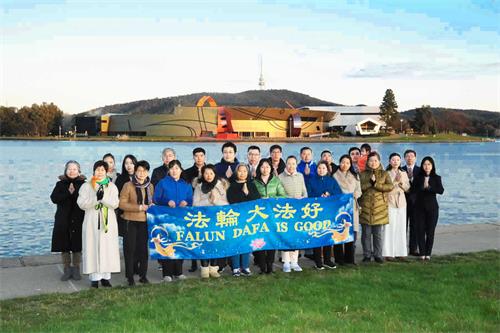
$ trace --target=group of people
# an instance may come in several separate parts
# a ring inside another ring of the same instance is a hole
[[[317,163],[310,147],[302,147],[299,157],[291,155],[283,159],[283,148],[277,144],[270,146],[269,157],[263,157],[259,146],[251,145],[247,150],[247,162],[241,162],[236,158],[237,147],[232,141],[222,144],[220,163],[207,164],[205,150],[199,146],[192,151],[194,164],[185,169],[172,148],[165,148],[162,153],[162,165],[154,169],[150,178],[150,164],[145,160],[138,161],[134,154],[123,157],[121,174],[116,172],[114,155],[108,154],[94,164],[92,177],[88,180],[82,174],[78,162],[69,160],[50,197],[57,206],[52,241],[52,252],[61,252],[64,271],[61,280],[81,279],[81,273],[89,275],[92,287],[111,287],[111,273],[120,272],[119,236],[123,236],[123,251],[128,285],[135,285],[134,275],[139,275],[139,283],[148,283],[148,238],[146,213],[152,204],[173,207],[200,206],[219,206],[265,198],[285,198],[328,197],[343,193],[352,193],[354,198],[353,220],[354,242],[305,250],[304,256],[314,261],[316,269],[334,268],[338,265],[355,265],[355,243],[360,227],[364,261],[404,260],[408,253],[424,260],[430,260],[439,210],[436,195],[444,192],[441,177],[437,175],[434,160],[429,156],[424,157],[419,166],[415,165],[417,155],[414,150],[406,150],[402,157],[397,152],[389,155],[386,169],[382,164],[381,156],[367,144],[351,148],[335,162],[331,151],[323,150]],[[251,276],[250,266],[251,252],[230,257],[200,260],[200,274],[202,278],[217,278],[226,267],[230,266],[233,276]],[[185,279],[182,259],[161,259],[159,265],[165,282]],[[277,250],[253,251],[253,260],[262,274],[272,274]],[[303,271],[298,262],[300,249],[281,251],[284,273]],[[194,259],[189,270],[194,273],[199,267]]]

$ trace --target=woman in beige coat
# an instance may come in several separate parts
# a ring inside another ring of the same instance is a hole
[[[202,167],[201,172],[201,177],[195,187],[193,197],[193,206],[220,206],[229,204],[227,198],[226,192],[229,184],[226,180],[217,176],[215,166],[211,164],[209,164]],[[224,267],[226,259],[222,258],[220,259],[201,259],[201,278],[207,278],[212,277],[216,278],[220,277],[219,271],[219,264]]]
[[[110,180],[106,175],[108,168],[107,163],[103,161],[97,161],[93,166],[94,175],[90,181],[82,185],[79,191],[79,195],[77,201],[78,206],[85,212],[82,230],[82,251],[83,273],[89,275],[92,287],[97,288],[100,280],[103,287],[111,287],[110,281],[112,273],[120,272],[120,262],[118,238],[118,230],[115,212],[119,205],[118,189]]]
[[[407,256],[406,241],[406,201],[405,194],[410,188],[409,179],[406,172],[401,167],[401,159],[400,155],[396,153],[392,153],[389,158],[389,164],[387,169],[394,185],[393,190],[388,195],[388,202],[389,224],[384,226],[384,241],[382,254],[387,260],[391,260],[395,257],[402,259]]]
[[[358,174],[356,172],[352,164],[352,161],[349,155],[342,155],[339,161],[339,166],[333,177],[339,185],[343,193],[352,193],[354,198],[353,207],[354,241],[349,243],[334,245],[334,254],[335,262],[341,265],[348,264],[355,264],[354,258],[355,250],[355,244],[359,230],[359,209],[358,200],[361,196],[362,193]]]
[[[137,162],[134,166],[134,174],[131,180],[124,185],[120,195],[120,208],[123,212],[122,217],[124,226],[126,231],[123,238],[123,249],[125,265],[125,273],[129,287],[135,285],[134,272],[140,276],[139,282],[146,284],[150,282],[147,278],[148,258],[148,239],[147,216],[147,211],[153,204],[154,186],[150,181],[149,174],[150,166],[147,161],[142,160]]]

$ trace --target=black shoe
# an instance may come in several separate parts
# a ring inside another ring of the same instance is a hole
[[[112,287],[111,282],[110,284],[110,280],[102,279],[101,280],[101,285],[104,287]]]
[[[140,283],[144,284],[148,284],[151,282],[145,277],[141,277],[139,280]]]
[[[324,270],[325,269],[324,266],[319,266],[315,265],[314,268],[317,270]]]
[[[197,262],[198,261],[194,260],[192,262],[191,268],[187,270],[189,271],[187,272],[191,272],[191,273],[196,271],[197,269]]]
[[[326,262],[325,262],[323,266],[329,269],[335,269],[337,267],[336,264],[330,261]]]
[[[99,286],[98,281],[91,281],[91,286],[92,288],[96,288],[96,290]]]
[[[128,278],[127,280],[128,286],[135,286],[135,282],[133,278]]]
[[[384,259],[379,257],[375,257],[375,262],[376,262],[380,264],[384,263]]]
[[[362,261],[363,262],[371,262],[371,258],[369,257],[364,257]]]
[[[410,251],[409,255],[412,256],[420,257],[418,256],[420,256],[419,252],[415,251]]]

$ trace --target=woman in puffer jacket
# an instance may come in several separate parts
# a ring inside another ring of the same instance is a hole
[[[360,201],[361,210],[360,219],[360,223],[362,227],[362,232],[363,262],[370,262],[372,255],[377,263],[383,263],[382,251],[383,243],[382,235],[383,233],[383,225],[389,224],[388,209],[388,202],[387,195],[394,187],[393,183],[388,172],[384,170],[380,162],[380,155],[376,152],[371,152],[368,156],[368,160],[366,170],[361,173],[360,178],[362,194]]]
[[[262,198],[282,198],[286,197],[286,192],[279,178],[273,175],[271,162],[266,159],[261,159],[257,168],[257,174],[254,182],[258,192]],[[273,265],[275,257],[275,250],[263,250],[259,251],[255,251],[254,255],[260,269],[260,274],[269,274],[273,273]]]

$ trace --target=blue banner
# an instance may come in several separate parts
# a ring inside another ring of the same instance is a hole
[[[150,255],[152,259],[212,259],[231,256],[261,250],[296,250],[343,243],[353,241],[353,197],[351,193],[324,198],[315,198],[293,199],[287,198],[271,199],[263,199],[224,206],[170,208],[163,206],[152,206],[147,210]]]

